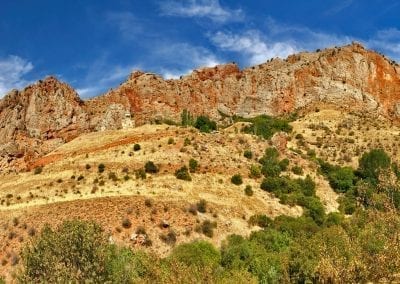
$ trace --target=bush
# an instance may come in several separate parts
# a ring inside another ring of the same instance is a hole
[[[203,221],[203,222],[201,226],[201,230],[204,235],[210,238],[214,237],[213,236],[213,231],[216,226],[216,223],[212,223],[211,221],[207,220]]]
[[[250,150],[245,150],[244,153],[244,157],[248,159],[252,159],[253,155],[252,151]]]
[[[176,242],[177,240],[176,233],[172,230],[165,234],[161,234],[160,237],[160,239],[165,243],[169,245],[174,245]]]
[[[240,174],[236,174],[231,177],[231,182],[236,185],[241,185],[243,182],[242,176]]]
[[[251,185],[246,185],[245,190],[244,190],[246,195],[249,196],[253,196],[254,192],[253,191]]]
[[[250,217],[248,223],[253,226],[258,226],[264,228],[271,226],[272,222],[273,223],[272,219],[268,217],[265,215],[254,215]]]
[[[48,282],[52,283],[67,282],[106,282],[107,278],[104,268],[106,264],[105,252],[107,245],[107,239],[98,225],[92,222],[76,221],[67,221],[62,224],[54,232],[49,226],[45,226],[39,237],[32,244],[25,247],[22,253],[23,270],[19,277],[20,282]]]
[[[175,175],[177,179],[188,181],[191,181],[192,179],[190,175],[187,167],[186,166],[182,166],[181,168],[175,171]]]
[[[353,169],[349,167],[336,167],[335,170],[331,171],[328,175],[328,179],[330,184],[335,191],[341,193],[343,193],[347,191],[353,187],[355,179],[355,177]]]
[[[288,167],[289,163],[289,161],[286,157],[285,159],[283,159],[279,162],[279,166],[281,171],[286,171]]]
[[[183,263],[187,266],[192,266],[204,269],[207,267],[215,268],[219,268],[220,259],[220,255],[218,250],[211,244],[205,241],[193,241],[195,242],[183,244],[176,247],[168,258],[170,261]]]
[[[257,165],[252,165],[250,166],[250,170],[249,177],[252,178],[260,178],[261,176],[261,170],[259,166]]]
[[[132,224],[130,220],[128,218],[125,218],[124,220],[123,218],[122,225],[125,229],[127,229],[131,228]]]
[[[135,171],[135,175],[136,179],[146,179],[146,173],[144,169],[139,169]]]
[[[194,173],[195,172],[198,170],[199,166],[199,165],[198,161],[192,158],[189,161],[189,166],[190,172]]]
[[[377,184],[379,176],[381,170],[390,168],[391,164],[390,158],[383,149],[374,149],[369,152],[363,154],[359,161],[359,166],[358,171],[362,178],[370,180],[373,184]]]
[[[159,169],[158,168],[154,163],[155,162],[149,161],[147,162],[146,163],[144,167],[146,173],[151,173],[153,174],[158,173]]]
[[[204,132],[208,133],[212,131],[217,130],[217,126],[215,121],[210,120],[207,116],[198,116],[194,124],[194,127],[198,129],[202,132]]]
[[[37,175],[42,173],[43,169],[43,167],[36,167],[34,170],[34,174]]]
[[[168,139],[168,144],[171,145],[169,144],[174,144],[174,139],[172,137]]]
[[[295,165],[297,166],[293,166],[292,168],[292,172],[297,175],[301,175],[303,174],[303,170],[302,167]]]
[[[197,211],[201,213],[206,213],[207,204],[206,200],[202,199],[196,204]]]
[[[103,173],[105,169],[105,165],[102,163],[98,165],[98,171],[99,173]]]
[[[135,151],[139,151],[141,148],[140,144],[134,144],[133,149]]]
[[[268,139],[272,137],[276,132],[284,131],[285,132],[290,132],[293,128],[289,125],[289,121],[283,118],[270,117],[266,115],[263,115],[247,119],[235,117],[235,121],[239,121],[250,122],[252,125],[245,126],[242,131],[249,134],[253,134],[258,136],[262,136],[263,138]]]

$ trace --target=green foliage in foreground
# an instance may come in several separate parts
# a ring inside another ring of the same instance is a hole
[[[241,130],[245,133],[252,134],[263,137],[263,138],[268,139],[272,137],[276,132],[284,131],[285,132],[291,132],[292,128],[289,124],[289,120],[284,118],[274,117],[269,116],[265,115],[261,115],[253,118],[248,118],[234,117],[234,121],[237,122],[241,121],[244,122],[250,122],[251,124],[245,127]]]
[[[395,281],[400,269],[400,249],[399,240],[400,216],[395,212],[368,211],[358,211],[350,218],[345,218],[339,213],[329,214],[323,224],[318,225],[312,218],[304,216],[296,218],[285,216],[278,217],[273,220],[259,216],[255,219],[266,221],[264,229],[253,233],[247,238],[236,235],[228,236],[219,249],[209,243],[201,240],[179,245],[165,258],[158,258],[142,251],[134,251],[129,248],[109,244],[103,230],[95,223],[80,221],[70,221],[63,224],[54,231],[47,226],[33,242],[25,247],[22,254],[23,266],[18,276],[19,281],[25,283],[145,283],[310,283],[330,282],[341,283]]]

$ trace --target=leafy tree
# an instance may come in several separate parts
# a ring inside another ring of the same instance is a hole
[[[48,282],[53,283],[60,282],[83,282],[87,281],[98,282],[103,282],[107,280],[107,276],[104,270],[106,260],[105,255],[107,240],[101,227],[92,222],[76,221],[68,221],[60,225],[54,232],[48,225],[43,229],[39,237],[29,246],[24,249],[22,255],[23,264],[24,268],[20,278],[22,282]]]
[[[182,166],[181,168],[175,171],[175,175],[177,179],[179,179],[187,181],[191,181],[192,179],[189,173],[189,171],[187,167],[186,166]]]
[[[192,158],[189,161],[189,166],[190,172],[194,173],[195,172],[198,170],[199,166],[199,165],[198,161]]]
[[[236,174],[231,177],[231,182],[236,185],[241,185],[243,182],[242,176],[240,174]]]
[[[359,166],[358,171],[363,179],[367,179],[373,183],[377,185],[379,176],[381,170],[390,168],[391,164],[391,160],[384,150],[380,149],[374,149],[369,152],[363,154],[359,161]]]
[[[184,264],[188,266],[207,267],[216,268],[219,266],[220,258],[220,254],[218,250],[211,244],[205,241],[194,241],[194,242],[183,244],[176,247],[168,258],[171,261],[176,261]]]
[[[209,119],[209,117],[205,116],[198,116],[194,124],[194,127],[198,129],[202,132],[204,132],[208,133],[212,131],[217,130],[217,126],[216,122]]]
[[[149,161],[147,162],[146,162],[145,166],[144,166],[146,174],[147,173],[158,173],[159,169],[158,168],[154,163],[155,162]]]

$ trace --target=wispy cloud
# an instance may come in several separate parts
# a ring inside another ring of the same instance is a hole
[[[131,40],[136,38],[139,34],[143,32],[143,30],[142,26],[133,13],[124,11],[125,12],[108,12],[106,15],[106,21],[112,25],[116,26],[121,34],[125,39]]]
[[[214,54],[209,50],[203,47],[198,46],[194,46],[190,44],[186,43],[173,43],[169,44],[166,44],[154,51],[155,56],[161,60],[162,60],[163,66],[170,66],[166,68],[166,67],[159,68],[158,67],[156,71],[161,73],[165,79],[173,79],[177,78],[181,75],[184,75],[192,71],[193,69],[201,67],[211,67],[220,64],[221,60]]]
[[[399,62],[400,60],[400,30],[396,28],[390,28],[378,31],[371,39],[365,41],[365,43],[368,47],[379,50],[395,60]]]
[[[240,21],[244,19],[244,12],[240,9],[231,9],[224,7],[222,7],[218,0],[188,0],[186,1],[168,0],[166,1],[162,1],[160,4],[161,11],[163,15],[183,17],[192,17],[207,18],[219,23]]]
[[[0,98],[4,96],[9,90],[16,88],[22,88],[30,82],[23,77],[31,71],[34,67],[32,63],[22,58],[17,56],[12,55],[2,59],[0,57]]]
[[[256,30],[250,30],[240,34],[235,34],[228,32],[218,32],[211,37],[211,41],[218,47],[223,50],[231,51],[239,53],[245,58],[247,58],[247,64],[253,65],[262,63],[273,57],[286,57],[290,54],[294,53],[298,50],[294,43],[276,41],[278,42],[268,42],[268,40],[262,38],[262,34]]]
[[[112,86],[117,86],[126,79],[133,70],[140,69],[139,67],[133,64],[122,65],[116,64],[111,63],[108,59],[106,54],[98,59],[89,66],[86,67],[86,75],[80,83],[77,88],[77,92],[82,98],[87,98],[99,95],[108,90]]]
[[[353,4],[354,0],[342,0],[335,2],[335,4],[323,14],[327,15],[333,15],[339,13],[344,10],[351,6]]]
[[[276,57],[285,58],[289,55],[303,50],[311,51],[320,48],[350,43],[352,38],[344,36],[312,30],[306,27],[289,25],[277,22],[270,17],[266,23],[266,27],[263,31],[259,30],[246,30],[241,32],[223,31],[219,31],[213,34],[208,34],[211,41],[219,50],[234,52],[242,58],[242,62],[246,65],[251,65],[263,63],[269,59]]]

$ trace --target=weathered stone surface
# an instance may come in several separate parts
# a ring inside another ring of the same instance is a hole
[[[83,102],[71,87],[51,77],[27,87],[22,91],[12,91],[0,101],[0,147],[3,158],[0,158],[0,170],[9,167],[21,167],[33,159],[43,155],[84,132],[125,128],[150,122],[161,118],[179,121],[182,110],[186,109],[194,115],[206,114],[216,120],[222,120],[231,115],[252,116],[262,114],[279,115],[298,110],[320,107],[328,105],[351,110],[373,111],[392,119],[398,119],[400,114],[400,68],[397,64],[374,52],[365,49],[360,45],[355,43],[344,47],[327,49],[311,53],[305,52],[290,56],[286,60],[276,59],[241,71],[234,63],[196,70],[178,80],[165,80],[156,74],[134,71],[122,85],[104,95]]]

